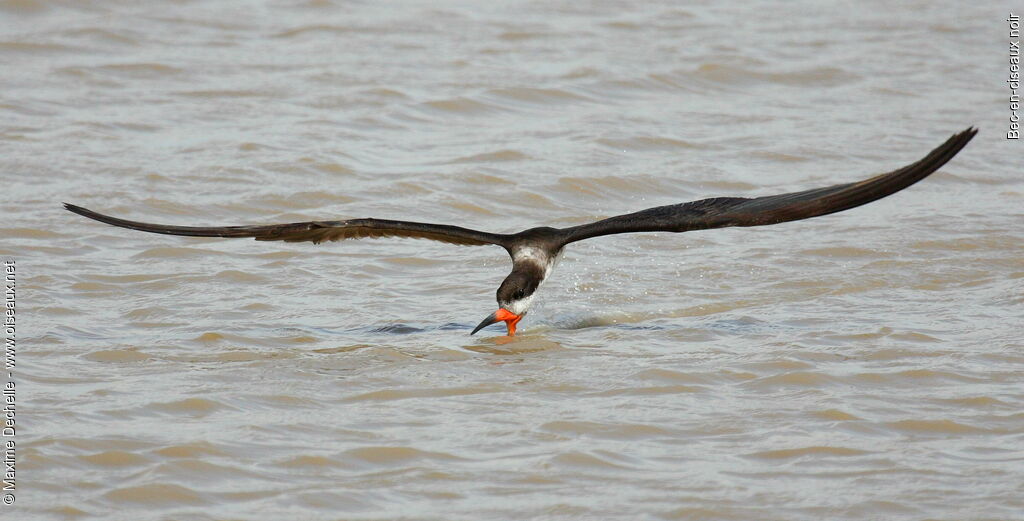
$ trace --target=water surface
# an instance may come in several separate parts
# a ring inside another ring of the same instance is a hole
[[[0,169],[4,182],[1,256],[17,260],[19,288],[18,425],[17,519],[1019,519],[1024,511],[1024,352],[1024,185],[1021,144],[1003,139],[1009,118],[1007,10],[962,3],[860,3],[833,10],[817,4],[566,2],[170,2],[158,4],[0,0]],[[318,245],[169,237],[120,230],[60,210],[62,200],[124,217],[176,224],[250,224],[363,217],[445,222],[506,233],[537,225],[566,226],[653,206],[715,196],[755,196],[853,181],[910,163],[970,124],[982,132],[956,159],[923,183],[883,201],[834,216],[771,227],[608,237],[571,246],[511,343],[495,327],[470,338],[469,329],[495,308],[494,291],[510,266],[501,248],[452,246],[413,240],[373,240]]]

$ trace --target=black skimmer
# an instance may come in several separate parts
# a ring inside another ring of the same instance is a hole
[[[933,173],[958,153],[977,133],[977,129],[970,128],[951,137],[919,161],[902,168],[861,181],[791,193],[753,198],[721,197],[652,208],[567,228],[538,227],[511,234],[490,233],[456,226],[369,218],[253,226],[192,227],[145,223],[108,216],[65,202],[65,209],[86,217],[115,226],[159,234],[205,237],[248,238],[294,242],[319,242],[361,238],[398,237],[427,239],[460,245],[495,245],[503,247],[512,258],[512,270],[497,289],[498,309],[477,325],[470,335],[491,324],[505,322],[509,337],[515,334],[517,325],[528,311],[536,291],[548,276],[565,246],[576,241],[612,234],[644,232],[677,232],[736,226],[761,226],[816,217],[846,210],[880,199],[908,187]]]

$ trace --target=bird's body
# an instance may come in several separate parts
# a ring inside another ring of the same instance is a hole
[[[734,226],[760,226],[815,217],[850,209],[893,194],[930,175],[957,154],[976,134],[977,130],[970,128],[953,136],[922,159],[905,167],[861,181],[792,193],[754,198],[721,197],[652,208],[567,228],[538,227],[511,234],[497,234],[449,225],[375,219],[353,219],[337,221],[318,221],[262,226],[236,226],[202,227],[164,225],[119,219],[70,204],[64,204],[69,211],[115,226],[161,234],[207,237],[250,238],[291,242],[319,242],[370,237],[397,237],[420,238],[461,245],[499,245],[512,257],[513,269],[496,291],[499,309],[478,325],[471,334],[492,323],[505,321],[509,335],[514,335],[518,323],[527,312],[538,288],[551,273],[565,246],[576,241],[612,234],[647,232],[678,232]]]

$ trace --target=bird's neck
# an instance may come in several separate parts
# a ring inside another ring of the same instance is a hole
[[[561,256],[561,248],[557,251],[553,252],[534,246],[523,246],[512,252],[512,257],[514,266],[523,265],[532,265],[537,267],[541,275],[541,283],[548,277]]]

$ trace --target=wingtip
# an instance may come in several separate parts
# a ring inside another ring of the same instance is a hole
[[[961,144],[959,148],[963,148],[965,146],[978,134],[979,130],[978,128],[972,125],[957,135],[954,136],[954,139],[959,140]]]
[[[62,203],[64,209],[77,214],[83,215],[89,211],[85,208],[66,202]]]
[[[933,151],[932,154],[939,153],[947,156],[941,163],[943,164],[954,156],[970,142],[978,133],[979,129],[972,125],[961,131],[954,134],[942,145]]]

